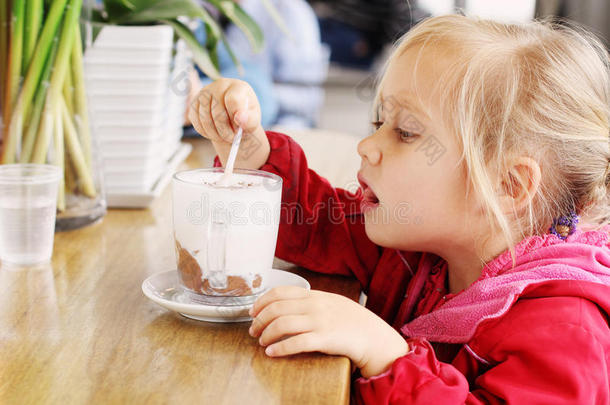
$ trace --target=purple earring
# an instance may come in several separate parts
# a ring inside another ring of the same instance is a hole
[[[561,239],[564,240],[570,235],[574,233],[576,229],[576,224],[580,221],[578,216],[573,210],[567,215],[558,217],[554,219],[552,224],[549,230],[549,232],[557,236]]]

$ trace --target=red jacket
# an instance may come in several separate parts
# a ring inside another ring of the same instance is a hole
[[[387,372],[369,379],[359,378],[353,384],[353,402],[371,404],[500,404],[610,404],[610,330],[608,324],[610,309],[610,289],[607,285],[578,281],[552,280],[528,286],[519,295],[508,311],[500,317],[483,321],[466,343],[454,344],[427,341],[416,337],[406,338],[412,351],[395,361]],[[325,180],[309,169],[303,152],[291,138],[277,133],[267,132],[272,151],[267,163],[260,169],[280,175],[284,180],[283,205],[276,253],[278,257],[318,272],[355,276],[368,296],[366,306],[397,329],[414,318],[432,312],[450,298],[445,288],[446,266],[440,258],[428,275],[412,310],[405,310],[406,296],[414,287],[412,281],[424,254],[404,252],[379,247],[370,241],[365,234],[359,196],[334,188]]]

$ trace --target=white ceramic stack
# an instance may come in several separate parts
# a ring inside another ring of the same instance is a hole
[[[186,107],[187,87],[186,81],[190,60],[186,46],[181,41],[174,45],[172,28],[164,25],[151,26],[104,26],[85,54],[85,68],[92,125],[99,141],[103,163],[104,179],[109,206],[146,206],[152,198],[141,199],[137,197],[152,195],[163,179],[168,177],[175,164],[177,154],[184,158],[184,150],[180,154],[182,127]]]

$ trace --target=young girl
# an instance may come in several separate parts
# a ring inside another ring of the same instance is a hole
[[[475,404],[490,403],[539,404],[610,404],[610,303],[609,170],[610,64],[605,47],[582,31],[540,23],[510,25],[458,16],[445,16],[427,20],[413,29],[396,45],[378,89],[375,132],[359,143],[361,192],[355,195],[331,185],[308,168],[303,152],[288,136],[262,130],[259,109],[252,90],[241,81],[219,80],[203,90],[190,116],[198,131],[213,142],[221,162],[225,164],[235,128],[241,124],[249,135],[238,157],[237,166],[275,172],[284,178],[283,202],[299,208],[282,211],[276,256],[316,271],[356,276],[368,296],[366,308],[338,295],[292,287],[275,288],[258,299],[251,312],[254,319],[250,330],[271,357],[311,351],[348,356],[361,374],[353,386],[355,403]]]

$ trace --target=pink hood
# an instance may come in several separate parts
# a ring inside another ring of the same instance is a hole
[[[552,234],[527,238],[515,246],[516,264],[513,269],[510,252],[506,251],[486,265],[480,278],[468,288],[449,300],[439,308],[427,314],[420,316],[403,326],[401,330],[406,336],[424,338],[434,342],[465,343],[471,339],[478,325],[484,320],[500,317],[506,313],[528,286],[555,280],[576,281],[580,288],[586,289],[587,282],[610,286],[610,245],[608,227],[604,230],[584,232],[578,231],[564,241]],[[416,277],[426,276],[430,269],[421,268]]]

